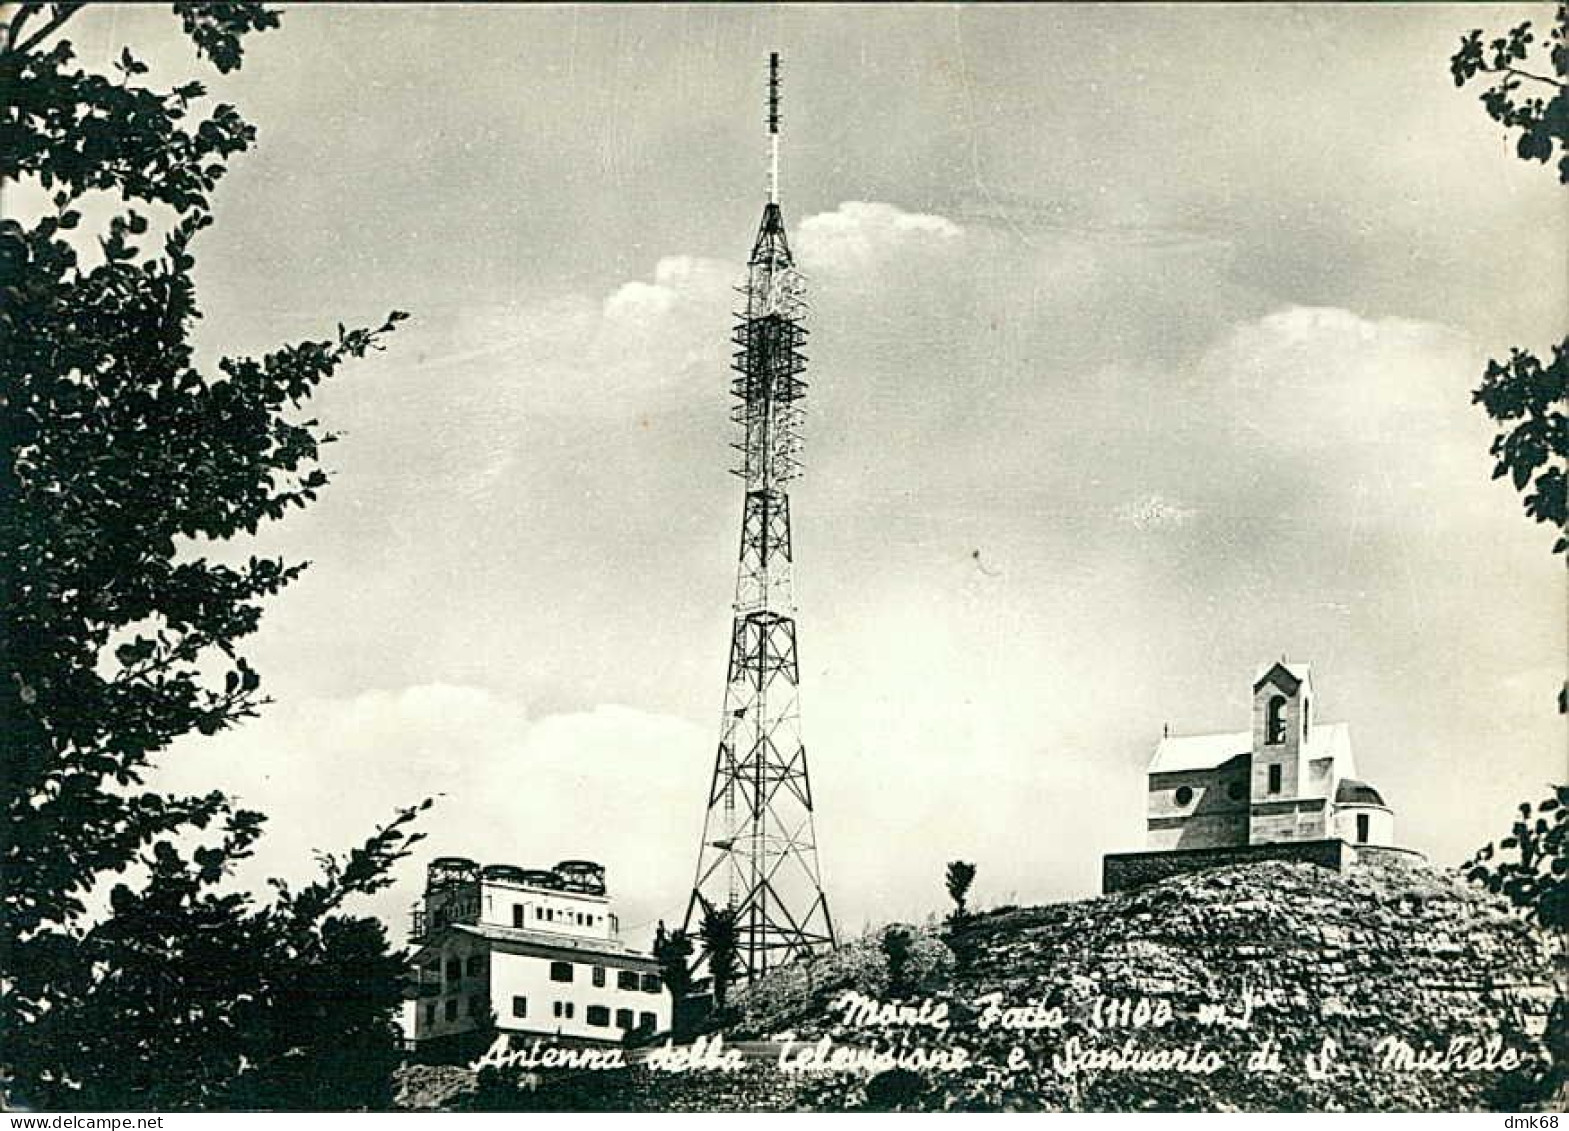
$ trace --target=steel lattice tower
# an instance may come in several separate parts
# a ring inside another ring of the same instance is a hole
[[[800,723],[799,666],[792,586],[791,514],[787,484],[799,474],[806,308],[803,280],[793,264],[778,199],[779,76],[777,53],[771,55],[768,97],[770,152],[769,196],[752,251],[733,341],[732,417],[740,429],[738,476],[745,482],[739,560],[723,717],[693,890],[686,916],[686,932],[696,938],[706,907],[728,907],[736,914],[738,979],[747,981],[813,948],[833,945],[833,928],[821,882],[813,821],[813,802]]]

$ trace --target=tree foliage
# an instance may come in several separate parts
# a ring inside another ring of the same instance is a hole
[[[664,982],[674,1001],[679,1002],[690,994],[692,986],[691,966],[692,942],[684,930],[679,928],[668,932],[662,919],[658,924],[652,949],[653,956],[660,963]]]
[[[907,996],[911,991],[910,962],[914,938],[910,929],[901,925],[891,925],[882,933],[881,946],[886,964],[889,993],[897,997]]]
[[[969,890],[975,878],[977,870],[974,864],[956,860],[947,865],[945,880],[947,892],[955,906],[950,915],[950,920],[955,923],[961,922],[968,916],[967,899]]]
[[[737,970],[739,955],[739,932],[736,914],[733,908],[712,906],[705,901],[700,933],[706,954],[716,1007],[723,1010],[727,1002],[728,991]]]
[[[388,869],[414,842],[411,807],[299,892],[278,884],[269,904],[226,889],[225,878],[250,852],[264,821],[217,792],[179,797],[146,787],[148,769],[177,737],[224,731],[262,706],[260,677],[236,648],[257,627],[263,602],[301,574],[304,564],[254,557],[238,566],[208,560],[209,549],[310,503],[327,481],[319,450],[333,438],[302,412],[313,392],[347,360],[364,356],[405,316],[395,311],[382,325],[219,362],[214,373],[198,369],[189,337],[199,314],[191,276],[195,238],[213,222],[212,195],[234,157],[251,147],[256,133],[232,105],[207,106],[199,81],[160,91],[137,83],[149,68],[125,48],[111,77],[82,69],[63,31],[81,4],[13,5],[0,32],[0,176],[8,195],[23,185],[49,201],[35,222],[0,219],[0,422],[8,454],[0,468],[0,702],[4,702],[4,920],[0,927],[0,1067],[12,1081],[12,1103],[105,1109],[374,1103],[390,1049],[401,965],[377,922],[342,914],[344,899],[386,886]],[[222,72],[240,66],[245,35],[278,26],[278,15],[257,3],[172,5],[199,54]],[[94,239],[83,228],[84,214],[113,212]],[[93,905],[115,875],[106,908]]]
[[[1494,437],[1490,450],[1495,459],[1494,479],[1509,476],[1515,488],[1524,495],[1523,504],[1527,516],[1558,531],[1553,553],[1569,552],[1569,482],[1565,482],[1569,467],[1569,336],[1552,347],[1552,359],[1545,364],[1532,353],[1514,347],[1508,361],[1489,360],[1482,385],[1473,392],[1473,402],[1480,403],[1491,418],[1503,426]]]
[[[1484,43],[1484,32],[1477,28],[1465,35],[1449,64],[1456,87],[1463,87],[1478,78],[1489,84],[1479,97],[1489,115],[1507,130],[1518,132],[1514,149],[1520,159],[1548,163],[1557,152],[1560,156],[1557,167],[1561,183],[1569,184],[1569,73],[1569,4],[1559,3],[1543,59],[1533,58],[1532,45],[1537,41],[1533,25],[1529,20]]]
[[[1523,498],[1524,509],[1532,520],[1549,524],[1558,534],[1552,552],[1569,554],[1569,507],[1566,503],[1566,475],[1569,469],[1569,343],[1569,336],[1551,347],[1552,359],[1545,364],[1536,353],[1514,347],[1507,361],[1490,360],[1481,385],[1472,396],[1500,427],[1491,446],[1495,478],[1508,476]],[[1520,159],[1548,163],[1558,154],[1559,183],[1569,184],[1569,3],[1559,3],[1545,52],[1532,52],[1537,39],[1532,23],[1524,22],[1486,43],[1481,28],[1465,34],[1449,64],[1457,88],[1479,80],[1486,84],[1480,98],[1489,116],[1515,136],[1515,152]]]
[[[1480,849],[1464,867],[1467,878],[1507,897],[1528,919],[1552,931],[1569,930],[1569,786],[1556,786],[1553,795],[1535,804],[1522,803],[1510,836]]]

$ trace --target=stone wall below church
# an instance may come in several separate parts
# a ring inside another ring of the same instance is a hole
[[[1343,872],[1357,862],[1357,850],[1340,839],[1317,840],[1243,845],[1171,851],[1151,851],[1109,854],[1103,858],[1103,892],[1109,894],[1143,886],[1180,875],[1218,867],[1269,860],[1281,860],[1311,863],[1337,872]]]

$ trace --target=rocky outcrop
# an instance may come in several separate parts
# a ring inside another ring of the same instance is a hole
[[[1553,1081],[1547,1033],[1565,1022],[1555,985],[1555,943],[1514,916],[1500,900],[1436,868],[1372,866],[1337,874],[1305,864],[1267,862],[1207,871],[1101,899],[983,914],[956,931],[922,929],[902,985],[892,985],[876,935],[813,962],[786,968],[748,990],[725,1040],[759,1051],[744,1072],[663,1073],[643,1066],[569,1080],[546,1077],[514,1106],[651,1110],[782,1110],[887,1107],[989,1110],[1518,1110],[1541,1104]],[[780,1071],[777,1057],[851,1055],[845,1050],[881,1051],[880,1071]],[[932,1068],[937,1053],[962,1054]]]

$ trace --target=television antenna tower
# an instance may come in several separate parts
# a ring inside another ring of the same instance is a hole
[[[685,932],[697,941],[707,909],[728,909],[734,916],[737,938],[737,979],[745,982],[817,948],[833,946],[835,935],[821,881],[813,821],[813,801],[800,722],[800,673],[792,583],[793,552],[788,484],[799,475],[806,306],[803,279],[794,266],[779,205],[779,56],[770,55],[768,95],[769,164],[768,197],[750,258],[733,340],[732,418],[740,428],[739,463],[732,471],[745,483],[739,561],[724,708],[693,889],[686,914]]]

